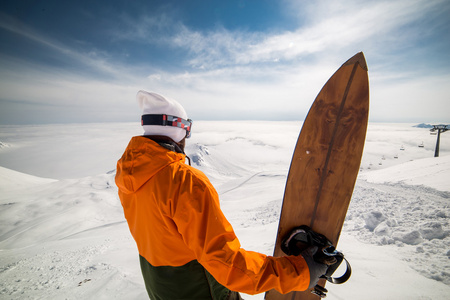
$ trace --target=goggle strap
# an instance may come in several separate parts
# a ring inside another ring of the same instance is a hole
[[[188,120],[175,116],[163,114],[146,114],[141,117],[141,126],[148,125],[153,125],[166,126],[177,127],[186,130],[186,137],[189,138],[191,133],[192,124],[192,120],[188,119]]]
[[[162,114],[145,114],[147,115],[142,115],[141,122],[142,126],[146,125],[150,125],[169,126],[177,127],[187,130],[185,131],[190,131],[191,127],[192,121],[183,119],[183,118],[178,117],[170,115]]]

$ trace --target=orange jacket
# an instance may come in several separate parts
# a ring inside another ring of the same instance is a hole
[[[223,214],[220,208],[218,194],[206,176],[200,171],[184,163],[185,155],[167,150],[145,136],[133,137],[117,166],[116,183],[119,189],[119,195],[130,230],[137,244],[139,254],[154,266],[182,266],[195,259],[220,283],[231,290],[251,294],[255,294],[274,289],[282,293],[307,289],[309,284],[309,270],[302,256],[273,257],[242,249],[232,227]]]

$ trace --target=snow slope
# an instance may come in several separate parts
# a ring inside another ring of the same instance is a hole
[[[40,185],[42,184],[57,181],[52,179],[43,178],[14,171],[6,168],[0,167],[0,190],[5,191],[12,191],[14,190],[28,188]]]
[[[0,148],[0,273],[0,299],[147,299],[140,272],[135,243],[129,233],[114,183],[114,167],[130,137],[142,133],[136,124],[70,124],[63,127],[54,125],[36,126],[0,126],[0,141],[5,147]],[[353,276],[345,285],[329,285],[329,299],[445,299],[450,293],[450,241],[449,176],[450,139],[444,133],[441,137],[441,158],[433,158],[435,138],[426,129],[411,127],[415,124],[370,124],[360,173],[338,247],[352,263]],[[286,177],[295,143],[301,126],[301,122],[196,122],[193,138],[188,141],[187,152],[195,166],[208,175],[220,194],[222,209],[232,224],[244,248],[268,254],[272,253]],[[244,299],[263,299],[263,295],[245,295]],[[425,147],[417,147],[423,140]]]
[[[363,174],[361,178],[365,179],[370,182],[379,183],[402,183],[412,185],[421,185],[433,188],[442,191],[450,192],[450,156],[446,156],[442,157],[432,157],[420,159],[397,165],[384,169],[382,169]]]

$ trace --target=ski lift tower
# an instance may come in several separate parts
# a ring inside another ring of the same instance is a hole
[[[445,131],[449,130],[448,125],[432,125],[433,127],[433,129],[429,130],[433,133],[437,131],[437,141],[435,150],[435,154],[434,157],[439,157],[439,153],[440,137],[441,132],[445,132]]]

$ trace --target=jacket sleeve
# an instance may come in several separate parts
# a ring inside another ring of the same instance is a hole
[[[205,175],[188,172],[183,175],[182,182],[178,196],[173,202],[173,206],[171,210],[172,218],[186,245],[194,252],[197,259],[216,280],[231,290],[251,294],[255,294],[274,289],[284,294],[293,291],[302,291],[307,289],[309,284],[309,270],[305,261],[302,256],[273,257],[242,249],[232,227],[223,214],[220,208],[218,194]]]

